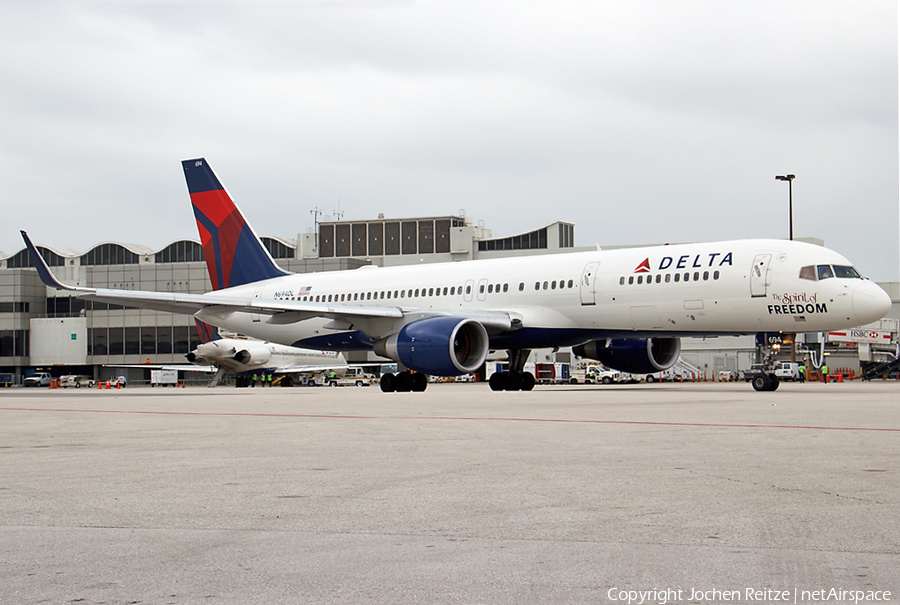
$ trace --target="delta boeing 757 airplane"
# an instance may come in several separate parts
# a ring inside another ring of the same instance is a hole
[[[478,371],[490,350],[508,350],[511,370],[491,378],[492,390],[531,390],[535,376],[522,370],[531,349],[572,346],[578,356],[595,359],[614,369],[636,373],[650,373],[670,368],[679,357],[681,337],[738,335],[763,332],[819,332],[867,324],[883,317],[891,307],[890,298],[878,285],[862,277],[847,259],[832,250],[805,243],[781,240],[742,240],[381,268],[376,267],[312,274],[291,274],[279,268],[203,158],[182,163],[214,291],[201,295],[75,287],[61,283],[51,272],[24,231],[22,235],[44,283],[90,300],[192,315],[203,322],[263,340],[310,349],[338,351],[371,350],[406,367],[404,372],[382,376],[382,391],[424,391],[428,375],[453,376]],[[753,384],[760,390],[774,390],[779,383],[774,379]]]

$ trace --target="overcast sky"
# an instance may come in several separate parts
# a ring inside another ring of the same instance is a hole
[[[18,229],[27,229],[37,243],[83,250],[110,239],[161,248],[175,239],[198,238],[179,161],[204,155],[259,234],[295,238],[312,227],[314,206],[332,216],[339,204],[345,220],[457,214],[461,208],[500,237],[534,229],[559,219],[574,222],[577,246],[788,237],[787,184],[773,179],[776,174],[794,173],[794,237],[815,236],[846,256],[866,275],[879,281],[898,280],[898,128],[897,9],[895,1],[520,1],[374,2],[204,1],[2,1],[0,8],[0,184],[3,214],[0,248],[7,255],[22,249]]]

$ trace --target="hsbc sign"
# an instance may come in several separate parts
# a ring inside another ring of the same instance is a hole
[[[887,344],[891,344],[891,332],[887,331],[858,329],[849,329],[847,330],[828,332],[828,339],[833,342],[860,343]]]

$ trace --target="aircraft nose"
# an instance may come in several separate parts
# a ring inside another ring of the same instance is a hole
[[[864,281],[854,289],[852,297],[852,303],[853,311],[860,325],[871,323],[882,318],[890,311],[892,303],[890,297],[883,289],[873,282],[869,281]]]

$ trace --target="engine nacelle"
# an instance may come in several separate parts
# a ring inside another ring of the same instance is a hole
[[[455,376],[474,372],[484,363],[489,349],[489,338],[483,325],[475,320],[456,317],[434,317],[420,320],[406,325],[397,333],[375,343],[374,349],[377,354],[399,362],[408,368],[426,374],[440,376]]]
[[[621,371],[636,374],[648,374],[668,369],[676,362],[680,353],[680,338],[651,338],[647,339],[613,339],[606,347],[606,341],[593,341],[572,348],[576,355],[600,361],[607,367]]]
[[[265,347],[249,347],[239,351],[231,358],[237,363],[252,367],[262,366],[268,363],[272,354],[269,349]]]

